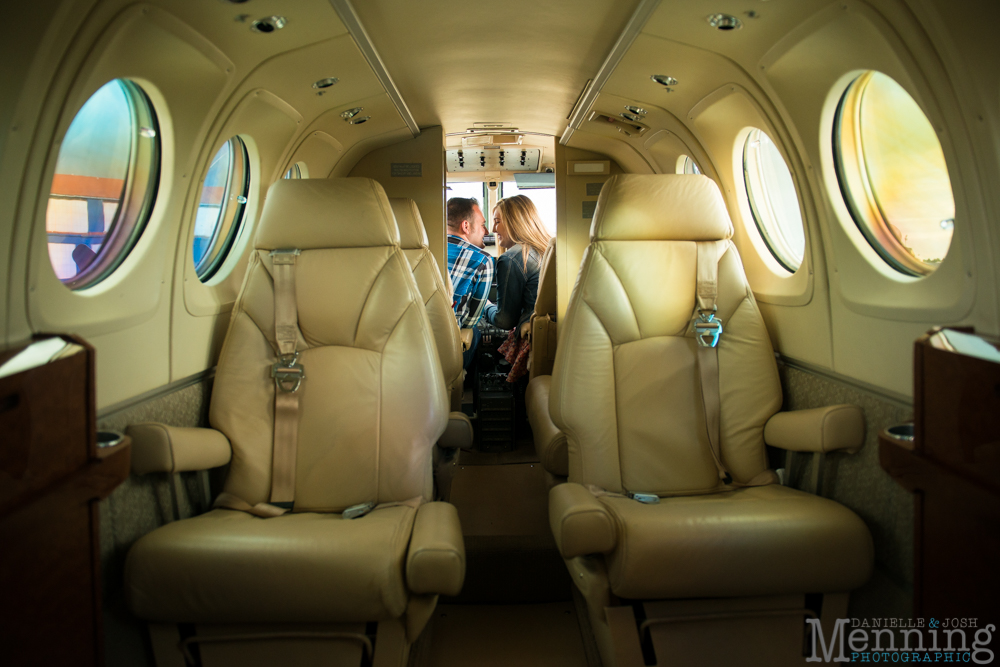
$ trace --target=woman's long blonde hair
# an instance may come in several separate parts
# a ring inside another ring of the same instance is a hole
[[[522,246],[522,259],[526,268],[530,249],[535,249],[540,256],[544,253],[551,237],[545,228],[535,204],[527,197],[523,195],[516,195],[499,200],[495,209],[500,214],[500,220],[512,241]]]

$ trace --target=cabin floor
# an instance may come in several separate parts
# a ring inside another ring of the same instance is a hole
[[[458,509],[465,539],[467,563],[465,583],[460,596],[441,599],[434,616],[412,649],[409,667],[445,667],[505,665],[599,667],[601,663],[582,600],[576,592],[554,542],[548,522],[548,481],[529,437],[519,438],[513,451],[497,453],[461,451],[448,498]]]

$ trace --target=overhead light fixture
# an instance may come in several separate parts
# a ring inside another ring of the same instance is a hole
[[[742,28],[742,22],[736,17],[728,14],[720,13],[715,13],[706,18],[711,27],[724,31],[730,31]]]
[[[359,114],[363,109],[363,107],[358,107],[343,111],[340,115],[345,121],[349,121]]]
[[[667,93],[673,92],[672,86],[675,86],[679,83],[677,79],[668,75],[651,75],[651,80],[663,86]]]
[[[353,125],[359,125],[364,123],[371,119],[371,116],[364,116],[362,117],[358,117],[349,119],[348,122]]]
[[[630,113],[640,116],[647,116],[647,111],[643,108],[633,105],[626,105],[625,108]]]
[[[623,118],[629,121],[636,122],[640,120],[640,116],[627,112],[622,112],[618,115]]]
[[[284,28],[287,22],[285,18],[281,16],[272,16],[259,19],[251,23],[251,30],[256,32],[268,34]]]
[[[312,84],[312,88],[320,90],[325,89],[337,84],[340,80],[336,77],[328,77],[317,81]]]

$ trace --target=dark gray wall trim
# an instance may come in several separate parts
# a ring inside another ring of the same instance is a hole
[[[881,400],[889,402],[901,408],[913,409],[913,397],[879,387],[829,370],[812,364],[784,356],[779,353],[774,353],[779,363],[806,373],[816,375],[840,383],[848,385]]]
[[[98,420],[105,420],[118,413],[159,397],[167,395],[193,385],[201,383],[214,377],[217,368],[213,367],[205,371],[178,380],[100,410],[97,415]]]

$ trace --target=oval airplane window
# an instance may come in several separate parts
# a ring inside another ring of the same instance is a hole
[[[686,155],[682,155],[678,158],[675,170],[676,174],[702,174],[701,170],[691,157]]]
[[[802,263],[805,247],[805,240],[802,216],[792,175],[780,152],[767,134],[759,129],[755,129],[750,132],[744,145],[743,160],[745,183],[752,214],[757,228],[771,253],[780,265],[790,272],[795,272]]]
[[[211,162],[202,187],[194,230],[193,259],[198,277],[203,282],[209,280],[218,270],[224,261],[237,235],[243,220],[250,184],[249,158],[245,143],[236,135],[225,143],[217,152]]]
[[[947,254],[953,233],[955,204],[943,152],[932,125],[913,98],[893,79],[879,72],[868,71],[848,86],[836,113],[833,142],[836,170],[842,193],[856,224],[875,251],[894,269],[911,276],[927,275],[934,271]]]
[[[65,285],[75,290],[94,285],[108,276],[120,265],[142,234],[155,201],[160,165],[160,149],[156,116],[147,97],[137,85],[127,80],[116,79],[106,84],[91,96],[73,119],[61,144],[48,200],[46,218],[49,258],[56,275]]]
[[[305,179],[309,178],[307,165],[303,162],[299,162],[292,165],[286,172],[283,177],[285,179]]]

